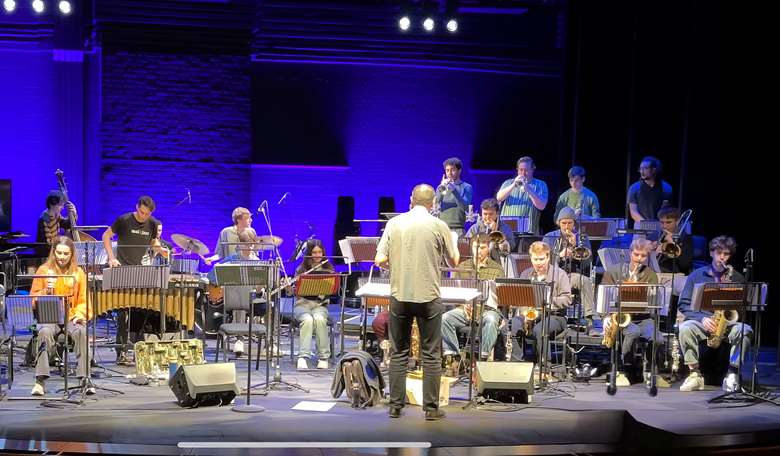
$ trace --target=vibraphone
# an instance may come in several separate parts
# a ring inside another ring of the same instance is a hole
[[[170,317],[190,329],[194,328],[195,316],[195,305],[200,293],[205,291],[207,282],[198,275],[188,274],[169,274],[165,302],[166,316]],[[125,308],[148,310],[160,312],[160,288],[137,288],[106,290],[102,289],[102,277],[98,275],[96,279],[97,299],[97,315],[104,314],[110,311]]]

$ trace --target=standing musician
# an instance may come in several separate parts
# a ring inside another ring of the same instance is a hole
[[[251,227],[252,221],[252,214],[247,208],[241,207],[236,207],[232,212],[232,217],[233,225],[225,228],[221,230],[215,249],[214,255],[204,259],[205,263],[209,265],[213,262],[237,253],[237,244],[239,241],[239,234],[248,231],[256,238],[256,231]]]
[[[466,234],[467,238],[472,239],[479,234],[489,234],[499,232],[502,236],[493,235],[499,238],[504,237],[496,242],[491,242],[490,249],[490,256],[493,261],[500,263],[502,257],[506,256],[516,248],[516,242],[511,227],[507,224],[498,220],[499,202],[493,198],[489,198],[482,201],[480,205],[480,217],[476,224],[472,225]]]
[[[452,264],[457,265],[459,254],[446,223],[431,215],[435,196],[433,187],[421,183],[413,189],[409,211],[390,219],[380,240],[374,263],[380,267],[389,267],[391,286],[389,327],[391,346],[389,415],[392,419],[400,417],[406,394],[406,371],[408,363],[413,317],[419,326],[423,369],[423,405],[426,420],[438,420],[446,415],[439,407],[439,395],[441,372],[441,323],[443,311],[439,289],[441,277],[439,266],[442,255],[446,255]]]
[[[86,300],[86,273],[75,261],[75,246],[72,240],[64,236],[58,236],[54,241],[47,261],[36,270],[36,275],[73,275],[76,279],[68,277],[37,278],[33,280],[30,293],[33,296],[58,295],[70,296],[67,301],[68,334],[74,339],[74,350],[77,361],[76,376],[83,382],[85,378],[88,359],[86,323],[89,317]],[[49,357],[55,353],[56,345],[54,337],[58,330],[57,324],[38,324],[36,372],[36,380],[30,394],[34,396],[43,396],[45,392],[45,381],[50,374]],[[88,387],[85,394],[95,394],[94,387]],[[34,299],[33,306],[37,305]]]
[[[699,342],[712,338],[718,329],[718,323],[711,312],[703,311],[694,311],[691,307],[693,291],[696,284],[711,283],[744,282],[746,278],[727,263],[736,251],[737,244],[732,237],[718,236],[710,241],[709,246],[711,261],[709,265],[696,269],[687,279],[679,301],[681,311],[685,316],[685,321],[679,326],[679,339],[685,362],[691,372],[680,387],[681,391],[703,390],[704,380],[699,369]],[[737,374],[745,354],[750,348],[753,331],[749,325],[727,319],[721,337],[727,339],[731,346],[728,373],[721,384],[724,391],[731,392],[739,390],[740,380]],[[738,345],[742,338],[742,348]]]
[[[492,281],[505,276],[503,268],[489,256],[490,246],[489,235],[481,233],[471,239],[472,252],[476,249],[477,253],[476,261],[472,258],[460,264],[455,278],[470,279],[475,277],[475,262],[476,264],[476,279]],[[443,354],[445,358],[445,365],[448,369],[457,364],[455,359],[459,353],[457,330],[469,325],[471,320],[471,315],[474,310],[470,302],[444,313],[442,320]],[[487,359],[492,352],[497,339],[502,317],[498,311],[495,296],[486,297],[485,303],[487,307],[482,313],[482,327],[480,343],[481,359]]]
[[[63,230],[69,230],[72,228],[69,217],[62,217],[62,209],[67,206],[68,214],[72,213],[74,220],[79,219],[75,205],[69,201],[66,203],[63,193],[58,190],[51,190],[46,197],[46,210],[42,212],[38,219],[36,238],[36,243],[44,243],[52,245],[57,241]]]
[[[331,356],[330,343],[328,335],[328,304],[330,300],[328,296],[296,296],[294,311],[294,317],[300,324],[298,369],[308,369],[308,360],[312,357],[311,342],[313,333],[316,339],[317,355],[317,369],[328,369],[328,360]],[[333,265],[329,261],[323,263],[324,253],[324,247],[321,241],[317,239],[309,239],[304,254],[304,260],[298,267],[296,271],[296,277],[316,267],[311,273],[323,272],[328,273],[334,273]]]
[[[119,216],[103,234],[102,241],[109,260],[109,266],[113,267],[124,265],[141,265],[144,257],[158,238],[160,221],[150,215],[157,208],[151,196],[141,196],[137,201],[136,210]],[[117,364],[125,365],[130,364],[126,355],[127,333],[129,322],[128,311],[120,308],[117,312]],[[111,240],[115,233],[117,237],[117,250],[115,255],[111,244]],[[158,245],[155,251],[160,250]]]
[[[600,218],[600,211],[599,200],[594,192],[584,186],[586,174],[585,169],[580,166],[574,166],[568,172],[568,176],[570,188],[561,194],[557,201],[555,211],[554,217],[557,222],[558,214],[565,206],[574,209],[576,217],[582,216],[586,218]]]
[[[550,263],[550,246],[542,241],[537,241],[531,244],[529,251],[532,267],[522,271],[520,278],[527,279],[537,282],[552,283],[551,303],[544,302],[549,306],[546,315],[548,334],[552,339],[566,329],[567,319],[563,314],[572,302],[572,297],[569,279],[566,273],[559,267]],[[526,324],[530,324],[533,322],[526,322],[523,315],[512,317],[512,361],[523,361],[523,350],[518,340],[529,336],[523,332]],[[534,356],[535,360],[537,347],[542,341],[543,326],[541,320],[533,326],[533,335],[537,342]]]
[[[602,285],[612,285],[622,283],[635,283],[658,284],[658,278],[656,274],[647,264],[648,258],[652,251],[652,245],[650,241],[639,239],[635,239],[630,246],[630,260],[628,265],[623,265],[619,271],[615,270],[606,272],[602,281]],[[648,355],[652,353],[652,345],[654,341],[655,327],[654,319],[648,314],[640,314],[632,313],[630,323],[622,331],[622,341],[621,345],[622,363],[627,364],[632,364],[634,360],[631,356],[634,340],[640,338],[650,343],[645,354],[645,361],[648,361]],[[604,318],[604,326],[605,334],[611,331],[611,326],[615,324],[612,318]],[[624,378],[627,384],[628,378],[622,370],[618,375],[618,379]],[[623,384],[618,383],[618,386],[628,386]],[[638,368],[643,368],[643,366],[634,366]]]
[[[504,203],[500,216],[529,216],[529,228],[532,234],[540,235],[540,218],[541,212],[546,207],[548,200],[548,189],[546,183],[533,177],[535,166],[532,158],[526,156],[517,160],[517,176],[503,182],[497,194],[497,200]]]
[[[629,208],[631,218],[636,222],[644,220],[653,220],[665,202],[669,203],[672,199],[672,186],[668,183],[660,178],[662,168],[660,160],[652,156],[647,156],[642,159],[639,166],[640,180],[630,186],[627,197]]]
[[[584,314],[590,328],[592,328],[595,309],[594,304],[594,284],[591,278],[584,273],[592,267],[592,253],[590,241],[587,235],[575,232],[575,221],[576,215],[574,210],[568,207],[564,207],[559,211],[556,223],[560,229],[545,234],[543,241],[548,245],[553,247],[553,254],[558,259],[558,264],[568,275],[571,287],[579,290]]]
[[[472,186],[460,179],[462,171],[462,162],[459,158],[453,157],[444,161],[444,174],[440,183],[436,190],[435,199],[435,204],[439,211],[439,218],[447,224],[450,230],[456,232],[459,236],[463,235],[466,218],[466,213],[468,206],[472,204],[473,192]]]

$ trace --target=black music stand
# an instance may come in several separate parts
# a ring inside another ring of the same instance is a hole
[[[665,286],[658,284],[634,283],[627,283],[622,282],[615,285],[602,285],[604,300],[603,306],[596,306],[604,309],[605,314],[617,313],[616,329],[616,337],[610,351],[611,366],[610,379],[607,388],[608,395],[615,395],[617,391],[616,379],[618,359],[617,348],[622,342],[622,329],[619,324],[623,313],[652,313],[654,320],[654,331],[651,354],[651,379],[648,394],[654,398],[657,394],[658,388],[656,383],[657,379],[656,352],[655,347],[658,339],[659,323],[659,314],[665,298]]]
[[[342,300],[342,310],[346,280],[342,280],[342,275],[338,273],[322,272],[314,272],[300,275],[297,282],[294,293],[296,297],[317,296],[328,296],[339,295]],[[342,351],[339,355],[343,354],[343,348]],[[335,360],[335,354],[332,354]],[[303,348],[299,346],[299,350]]]
[[[549,339],[548,322],[546,311],[549,304],[548,296],[552,293],[554,282],[533,282],[528,279],[500,279],[496,279],[497,297],[499,307],[532,307],[536,309],[541,309],[542,341],[537,340],[537,356],[539,368],[539,375],[538,384],[540,389],[546,389],[550,387],[546,374],[550,373],[546,349]],[[514,336],[510,332],[510,337]]]
[[[380,239],[379,237],[348,237],[339,241],[339,245],[346,259],[347,264],[356,263],[370,263],[369,278],[370,284],[374,268],[373,264]],[[367,342],[367,318],[368,308],[365,298],[360,301],[362,305],[361,340],[361,350],[365,350]],[[340,349],[343,354],[344,350],[344,305],[342,300],[342,307],[341,312]],[[387,284],[387,292],[378,294],[363,294],[359,295],[356,291],[356,296],[361,297],[389,297],[390,288]]]
[[[238,286],[265,287],[269,285],[269,269],[267,265],[233,264],[215,264],[214,271],[218,286]],[[250,295],[248,331],[249,341],[247,355],[247,377],[246,400],[245,404],[235,404],[231,410],[242,413],[259,413],[266,409],[262,406],[251,404],[251,376],[252,342],[254,314],[254,299],[257,293],[253,290]],[[266,379],[269,379],[268,350],[269,343],[268,333],[266,333]],[[266,305],[266,318],[270,318],[270,305]]]
[[[88,311],[92,313],[91,317],[92,325],[92,335],[94,339],[90,344],[90,339],[89,324],[85,324],[87,345],[86,349],[89,355],[91,346],[91,356],[86,365],[86,370],[84,383],[79,386],[81,393],[81,403],[85,401],[87,391],[92,388],[119,394],[126,394],[119,390],[108,388],[95,384],[92,380],[92,364],[95,360],[95,356],[97,333],[97,321],[98,299],[97,287],[94,281],[94,272],[97,267],[97,256],[99,251],[105,252],[101,241],[83,241],[75,243],[78,264],[84,268],[87,283],[86,304]],[[88,227],[79,227],[93,230],[104,228],[109,228],[106,226],[92,226]],[[90,274],[93,274],[93,280],[90,280]]]
[[[735,397],[739,400],[747,402],[764,401],[776,405],[780,404],[772,399],[755,394],[755,381],[752,379],[750,392],[742,386],[742,367],[746,353],[742,352],[744,337],[744,328],[747,310],[755,310],[758,316],[757,326],[756,347],[760,342],[760,315],[764,305],[763,301],[765,284],[760,282],[731,282],[729,283],[703,283],[700,294],[694,290],[693,308],[711,312],[718,310],[737,310],[743,314],[742,322],[737,324],[742,326],[740,333],[739,346],[741,358],[737,370],[737,375],[739,379],[739,390],[721,394],[708,400],[708,403],[720,403]],[[754,370],[758,358],[754,356]]]

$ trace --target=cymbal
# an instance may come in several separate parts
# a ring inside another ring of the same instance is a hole
[[[283,240],[281,237],[268,235],[257,236],[257,240],[260,245],[257,248],[257,250],[273,250],[274,246],[278,247],[278,246],[282,244]]]
[[[1,234],[0,235],[0,239],[15,239],[29,237],[31,236],[21,231],[10,231],[12,232],[8,232]]]
[[[181,234],[172,234],[171,239],[177,246],[185,250],[196,254],[203,255],[210,253],[209,249],[204,243],[197,239],[190,236],[185,235]]]

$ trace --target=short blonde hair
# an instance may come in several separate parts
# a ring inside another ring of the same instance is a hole
[[[630,247],[630,251],[637,250],[642,250],[648,253],[652,250],[652,245],[651,241],[644,239],[636,239],[632,241]]]
[[[550,247],[547,243],[540,241],[535,241],[530,245],[529,250],[529,254],[534,255],[541,255],[543,254],[549,256],[550,252]]]
[[[242,215],[250,215],[251,213],[247,208],[241,207],[237,207],[233,210],[232,215],[232,220],[234,224],[237,224]]]

